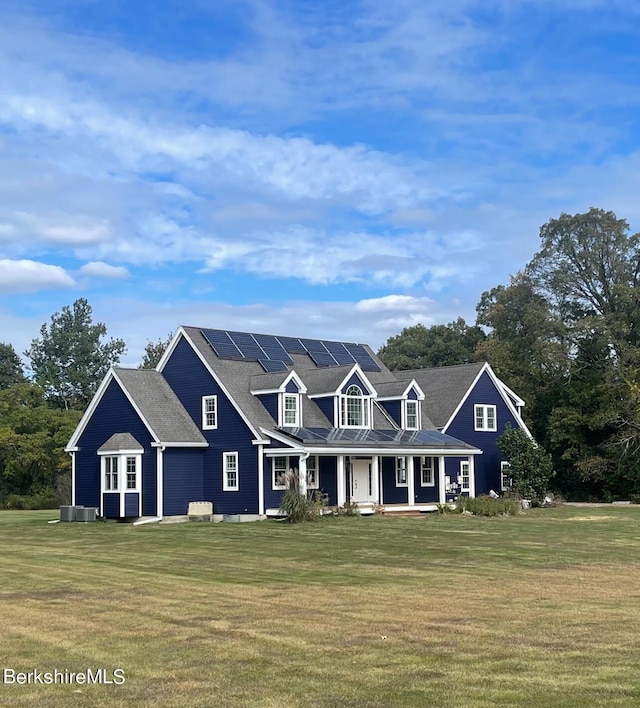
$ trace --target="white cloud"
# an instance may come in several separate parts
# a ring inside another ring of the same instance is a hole
[[[416,297],[404,295],[393,294],[377,298],[363,299],[356,303],[355,308],[361,312],[367,312],[402,311],[412,311],[433,305],[433,301],[425,297]]]
[[[85,264],[80,268],[80,272],[84,275],[100,278],[108,278],[117,279],[128,278],[130,275],[129,271],[124,267],[116,267],[100,261],[94,261]]]
[[[0,222],[0,242],[15,242],[27,247],[37,241],[53,246],[81,247],[96,244],[110,237],[110,229],[107,222],[88,216],[76,214],[64,214],[53,212],[38,214],[17,211],[6,214]]]
[[[11,293],[21,293],[34,292],[42,290],[55,289],[72,287],[76,284],[69,274],[61,267],[42,263],[31,260],[18,260],[0,259],[0,292]]]

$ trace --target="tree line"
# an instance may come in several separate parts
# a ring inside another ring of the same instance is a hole
[[[390,369],[407,369],[488,361],[499,376],[528,403],[523,416],[539,444],[551,454],[556,474],[552,484],[566,497],[576,499],[640,498],[640,275],[640,234],[631,234],[628,223],[611,212],[593,208],[583,214],[563,214],[540,227],[540,248],[529,263],[507,282],[481,294],[474,325],[460,318],[446,325],[408,327],[381,347],[378,355]],[[24,354],[29,363],[29,375],[11,344],[0,342],[0,505],[55,505],[68,500],[70,489],[70,461],[63,448],[109,367],[118,364],[127,347],[121,339],[108,339],[105,324],[93,322],[92,308],[83,297],[50,317]],[[156,366],[170,337],[147,342],[140,368]]]
[[[540,227],[540,248],[526,267],[511,277],[510,281],[481,294],[475,324],[469,325],[461,318],[447,325],[409,327],[387,341],[378,354],[391,369],[488,361],[498,376],[526,401],[524,416],[538,443],[551,453],[556,474],[553,483],[559,492],[571,499],[640,499],[640,234],[631,234],[628,223],[611,212],[593,208],[586,213],[571,215],[564,213]]]

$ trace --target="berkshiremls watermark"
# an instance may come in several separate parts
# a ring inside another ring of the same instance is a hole
[[[124,669],[119,668],[108,670],[103,668],[95,669],[88,668],[84,671],[53,670],[49,671],[42,671],[35,669],[31,671],[20,671],[10,668],[2,668],[2,682],[6,685],[16,684],[21,685],[123,685],[126,680]]]

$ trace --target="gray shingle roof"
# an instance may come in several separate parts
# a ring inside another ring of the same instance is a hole
[[[160,442],[165,443],[200,443],[206,445],[206,441],[192,419],[182,405],[179,400],[162,375],[155,370],[115,368],[115,374],[131,397]]]
[[[476,377],[484,366],[484,362],[454,366],[438,367],[425,369],[393,371],[394,377],[407,381],[414,379],[424,392],[423,411],[438,428],[442,428],[454,412]]]
[[[109,438],[99,449],[98,452],[114,452],[124,450],[132,451],[135,450],[143,451],[143,446],[129,433],[116,433]]]

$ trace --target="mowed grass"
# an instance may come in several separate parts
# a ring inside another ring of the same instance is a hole
[[[565,508],[531,511],[521,517],[488,519],[453,516],[341,518],[294,527],[273,521],[247,524],[189,524],[133,527],[119,524],[47,524],[52,512],[0,512],[0,552],[2,559],[0,594],[1,666],[23,671],[125,669],[124,686],[0,685],[1,705],[84,706],[553,706],[640,705],[640,508]]]

